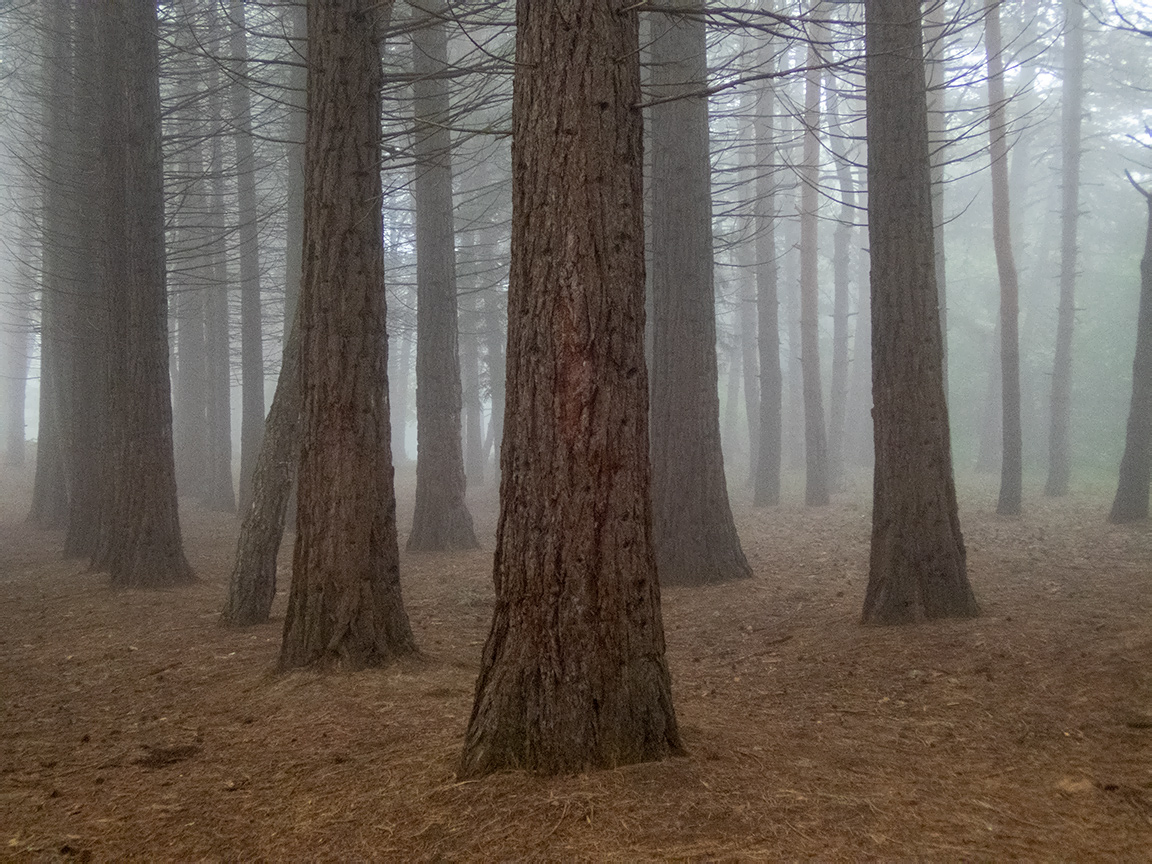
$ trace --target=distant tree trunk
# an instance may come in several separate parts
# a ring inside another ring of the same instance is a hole
[[[806,475],[805,502],[809,507],[829,504],[828,448],[823,403],[819,347],[818,225],[820,140],[819,134],[821,90],[819,65],[821,61],[815,37],[808,46],[805,96],[802,164],[799,170],[801,184],[800,211],[800,352],[803,381]],[[810,17],[818,20],[822,13],[823,0],[811,0]],[[816,38],[820,38],[822,28],[817,28]]]
[[[760,413],[760,373],[758,361],[756,287],[753,271],[747,266],[750,262],[746,260],[741,263],[740,305],[738,314],[741,377],[746,415],[749,447],[748,482],[752,484],[756,475],[756,465],[759,454]],[[747,258],[752,249],[748,247],[742,257]]]
[[[479,315],[475,308],[477,296],[472,293],[468,299],[466,316],[463,321],[460,341],[461,353],[461,379],[464,413],[464,458],[466,476],[468,485],[478,487],[484,484],[484,457],[483,448],[484,428],[479,363]]]
[[[412,35],[414,79],[413,83],[415,176],[413,184],[417,262],[417,473],[413,523],[406,547],[408,551],[435,551],[474,548],[478,545],[465,499],[466,487],[461,431],[462,400],[458,348],[458,322],[450,124],[451,118],[445,73],[448,68],[447,33],[443,20],[446,8],[441,0],[432,0],[429,10],[415,9]]]
[[[774,111],[774,83],[770,83],[761,90],[759,108],[756,115],[756,162],[757,166],[755,217],[756,222],[755,267],[760,383],[759,451],[756,463],[753,502],[756,507],[773,506],[779,504],[781,457],[781,418],[783,387],[780,353],[778,282],[778,264],[776,244],[776,222],[777,152],[773,138],[772,122]],[[774,61],[768,71],[775,71]]]
[[[406,450],[406,438],[410,383],[415,323],[404,327],[400,341],[400,350],[396,362],[396,379],[392,380],[391,437],[391,446],[394,464],[406,464],[410,461]],[[409,286],[405,305],[409,308],[415,307],[415,290]]]
[[[674,14],[655,13],[653,53],[652,90],[656,99],[671,99],[652,107],[653,184],[652,273],[653,309],[652,440],[654,538],[660,579],[666,584],[699,584],[751,576],[735,527],[728,497],[720,435],[711,217],[711,189],[707,100],[697,93],[706,84],[705,27],[698,0],[674,0]]]
[[[932,195],[935,259],[935,270],[941,327],[944,392],[947,400],[949,391],[949,377],[945,238],[944,234],[945,176],[947,133],[945,96],[947,92],[947,84],[943,45],[948,31],[945,10],[945,0],[932,0],[924,7],[925,23],[931,32],[926,35],[926,74],[929,144],[932,161]]]
[[[158,46],[156,5],[146,0],[110,0],[100,8],[100,48],[107,65],[105,129],[102,141],[106,237],[104,284],[109,310],[108,496],[99,547],[93,559],[93,568],[109,571],[113,587],[157,587],[190,581],[193,577],[183,552],[178,518],[173,452],[168,354]]]
[[[387,369],[386,307],[383,266],[380,161],[380,38],[393,6],[365,0],[310,0],[308,7],[309,58],[303,278],[300,303],[301,456],[298,481],[297,530],[292,579],[279,662],[280,669],[336,665],[354,668],[380,664],[416,650],[401,594],[390,439]]]
[[[489,431],[484,446],[485,459],[490,447],[496,455],[493,471],[495,481],[499,482],[501,452],[503,436],[503,425],[506,403],[505,393],[506,367],[506,330],[504,324],[506,313],[499,296],[494,290],[485,295],[483,313],[488,375],[491,389],[491,415]]]
[[[285,208],[286,228],[284,328],[283,341],[286,346],[290,337],[299,295],[302,270],[304,191],[304,140],[306,132],[306,115],[305,94],[307,83],[307,12],[305,3],[295,3],[289,7],[288,15],[290,20],[292,44],[295,54],[291,59],[294,64],[289,74],[289,92],[287,98],[289,105],[287,155],[287,198]]]
[[[787,360],[788,405],[785,414],[785,431],[784,436],[787,465],[790,471],[797,471],[805,467],[804,416],[804,395],[801,354],[799,254],[799,218],[790,218],[785,224],[785,234],[786,264],[783,282],[785,293],[785,312],[788,333]]]
[[[1003,50],[1000,28],[1000,0],[986,0],[985,21],[990,116],[989,121],[994,245],[1000,284],[1000,353],[1002,408],[1002,443],[1001,482],[997,513],[1001,515],[1015,515],[1021,512],[1022,484],[1022,444],[1020,386],[1018,277],[1013,256],[1010,223],[1006,101],[1004,89]]]
[[[31,302],[30,292],[24,292],[20,285],[10,303],[6,324],[9,330],[5,344],[5,354],[4,375],[6,379],[5,394],[5,465],[22,468],[26,463],[26,427],[25,420],[27,381],[31,344],[31,327],[24,304]]]
[[[276,589],[277,556],[284,532],[286,516],[300,457],[300,421],[301,399],[299,366],[300,330],[299,322],[296,318],[289,328],[289,338],[284,348],[281,368],[253,478],[253,503],[243,516],[233,569],[230,577],[227,603],[221,617],[221,624],[236,626],[262,623],[268,620]]]
[[[497,600],[459,768],[461,778],[512,767],[551,775],[653,760],[681,751],[666,662],[651,528],[645,364],[643,355],[644,245],[637,12],[618,0],[602,1],[518,2],[513,115],[513,223],[509,307],[507,435],[504,442],[500,516],[494,565]]]
[[[863,623],[886,624],[944,617],[977,615],[978,609],[966,575],[966,556],[959,523],[951,459],[947,406],[943,388],[942,344],[935,284],[930,164],[919,0],[872,0],[866,4],[868,182],[871,261],[873,389],[876,457],[869,581],[863,609]]]
[[[205,303],[207,465],[205,470],[206,488],[202,503],[208,509],[220,512],[233,512],[237,508],[232,470],[231,395],[231,364],[226,239],[227,223],[224,207],[225,196],[222,143],[219,134],[211,139],[210,174],[212,178],[208,219],[211,242],[207,252],[213,265]],[[223,110],[217,85],[212,87],[213,118],[218,126]],[[213,68],[209,80],[214,85],[219,77]]]
[[[1080,174],[1084,52],[1082,0],[1064,0],[1065,17],[1063,94],[1061,147],[1062,156],[1061,236],[1060,290],[1054,363],[1053,367],[1049,443],[1049,471],[1045,489],[1045,495],[1060,496],[1067,494],[1071,467],[1069,432],[1071,404],[1073,330],[1075,317],[1075,295]]]
[[[71,435],[71,345],[75,320],[72,285],[75,276],[71,242],[75,227],[75,211],[69,193],[74,174],[72,169],[73,41],[70,5],[64,0],[42,0],[42,14],[45,23],[40,74],[44,108],[40,120],[41,139],[38,170],[42,178],[40,230],[41,259],[40,264],[40,394],[36,470],[29,521],[43,528],[57,529],[66,527],[70,501],[70,477],[68,454]]]
[[[856,195],[851,166],[842,140],[837,140],[845,133],[841,132],[831,136],[831,149],[835,157],[841,207],[833,236],[833,346],[828,434],[828,468],[830,485],[834,488],[842,488],[844,480],[844,444],[849,383],[850,299],[849,285],[852,269],[851,239],[856,218],[855,199]],[[839,112],[839,100],[835,99],[837,110],[830,109],[831,124],[846,126],[847,122]]]
[[[241,305],[241,381],[242,393],[239,504],[242,513],[251,504],[252,476],[260,449],[265,417],[263,352],[262,348],[263,330],[260,275],[259,220],[256,192],[256,164],[253,151],[251,101],[248,81],[247,40],[244,0],[229,0],[230,40],[233,80],[230,85],[231,103],[235,133],[237,199]]]
[[[1141,281],[1135,355],[1133,364],[1132,393],[1127,428],[1125,448],[1120,465],[1118,486],[1108,521],[1112,523],[1124,523],[1148,518],[1149,511],[1150,479],[1152,475],[1152,193],[1132,181],[1134,186],[1144,195],[1148,205],[1148,224],[1145,249],[1140,267]]]

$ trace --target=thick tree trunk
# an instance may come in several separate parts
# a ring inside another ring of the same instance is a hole
[[[803,383],[805,463],[806,473],[805,502],[809,507],[829,504],[828,446],[824,412],[819,349],[818,223],[820,142],[819,137],[821,90],[819,65],[821,61],[816,41],[821,36],[822,28],[817,27],[808,49],[805,97],[802,162],[799,171],[801,185],[800,208],[800,358]],[[813,0],[809,16],[818,20],[822,12],[822,0]]]
[[[706,98],[697,95],[706,82],[705,26],[697,0],[675,0],[676,14],[654,13],[652,91],[655,98],[668,100],[652,107],[653,184],[652,275],[653,309],[652,439],[654,537],[660,578],[666,584],[699,584],[751,576],[732,518],[721,451],[714,295],[708,118]]]
[[[1049,471],[1044,494],[1051,496],[1062,496],[1068,492],[1071,464],[1069,433],[1071,405],[1073,331],[1075,318],[1075,294],[1078,231],[1084,60],[1082,0],[1064,0],[1065,18],[1062,123],[1061,258],[1060,271],[1060,289],[1050,408]]]
[[[523,0],[517,4],[517,48],[513,116],[513,225],[509,307],[507,432],[502,453],[501,509],[494,566],[497,599],[459,769],[462,778],[511,767],[552,774],[660,759],[681,749],[665,660],[658,585],[652,546],[643,330],[644,264],[637,13],[616,0],[593,3],[565,0],[544,4]]]
[[[1118,486],[1109,517],[1109,522],[1121,523],[1147,519],[1149,511],[1150,478],[1152,478],[1152,192],[1132,183],[1145,196],[1148,206],[1148,224],[1145,249],[1140,267],[1141,281],[1135,355],[1133,364],[1132,391],[1125,446],[1120,466]]]
[[[276,589],[277,558],[284,531],[286,516],[300,457],[300,422],[301,400],[299,365],[300,336],[298,319],[289,327],[289,338],[284,348],[281,368],[253,478],[253,500],[242,521],[233,569],[230,577],[227,603],[221,617],[221,624],[236,626],[262,623],[268,620]]]
[[[951,458],[947,407],[943,387],[942,343],[935,286],[930,166],[919,0],[869,0],[866,5],[868,180],[871,261],[873,389],[876,457],[869,580],[863,611],[864,623],[888,624],[951,616],[973,616],[979,611],[966,576],[965,551],[959,523]]]
[[[260,449],[265,419],[263,351],[263,325],[261,304],[259,222],[256,192],[256,164],[253,151],[251,104],[247,71],[247,36],[245,20],[244,0],[229,0],[230,40],[233,80],[230,85],[231,105],[235,130],[236,171],[241,307],[241,381],[242,392],[239,504],[242,513],[251,504],[252,476]]]
[[[990,114],[989,121],[994,245],[1000,284],[1000,351],[1002,414],[1002,443],[1001,482],[997,513],[1001,515],[1015,515],[1021,512],[1022,486],[1022,452],[1019,339],[1019,296],[1018,277],[1012,249],[1008,172],[1007,109],[1004,87],[1003,50],[1000,26],[1000,0],[987,0],[985,14],[986,49]]]
[[[412,35],[414,79],[413,83],[415,176],[413,184],[417,262],[417,324],[416,343],[417,393],[417,473],[413,525],[405,547],[410,551],[440,551],[478,547],[471,516],[465,501],[466,486],[461,431],[462,402],[458,348],[458,325],[451,151],[450,110],[445,72],[449,69],[443,2],[434,0],[428,10],[415,10]]]
[[[781,459],[781,418],[783,387],[780,351],[778,285],[778,253],[776,247],[776,222],[777,152],[773,138],[774,84],[769,84],[761,92],[756,119],[756,163],[758,167],[755,213],[756,227],[755,259],[756,299],[760,379],[759,453],[757,457],[753,499],[755,507],[774,506],[779,503]],[[774,60],[768,71],[775,70]]]
[[[192,573],[183,553],[178,519],[173,451],[168,351],[157,22],[156,5],[145,0],[112,0],[100,8],[100,47],[107,66],[107,100],[103,141],[107,244],[103,282],[109,309],[108,497],[99,547],[93,559],[93,568],[109,570],[113,587],[158,587],[192,580]]]
[[[353,668],[380,664],[416,650],[401,594],[390,441],[380,178],[380,35],[393,6],[364,0],[312,0],[308,6],[309,59],[306,155],[304,276],[300,300],[301,450],[293,573],[279,663],[281,669],[338,665]]]

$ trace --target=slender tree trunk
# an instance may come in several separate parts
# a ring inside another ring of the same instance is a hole
[[[235,131],[236,169],[241,307],[241,381],[242,393],[239,504],[242,513],[250,506],[252,476],[259,453],[265,418],[263,351],[263,326],[261,301],[259,234],[259,217],[256,193],[256,163],[253,151],[252,121],[247,62],[247,39],[244,0],[229,0],[230,38],[233,80],[230,85],[231,103]]]
[[[653,305],[652,438],[654,538],[660,579],[666,584],[699,584],[751,576],[735,527],[728,497],[720,435],[711,217],[711,188],[707,102],[698,92],[706,83],[705,26],[697,0],[674,0],[675,13],[653,13],[653,96],[667,100],[652,107],[653,184],[652,277]]]
[[[1147,519],[1149,511],[1150,478],[1152,478],[1152,192],[1141,187],[1133,181],[1133,185],[1144,195],[1148,206],[1148,224],[1145,249],[1140,266],[1141,279],[1135,355],[1133,364],[1132,391],[1124,452],[1120,464],[1118,485],[1108,522],[1121,523]]]
[[[464,413],[464,449],[466,478],[469,486],[478,487],[484,484],[484,456],[483,449],[484,427],[480,376],[479,335],[478,331],[480,318],[476,307],[477,295],[473,293],[468,296],[465,315],[463,319],[460,342],[461,352],[461,379]]]
[[[502,297],[493,291],[488,293],[484,300],[484,334],[486,345],[487,367],[491,390],[491,415],[489,431],[484,449],[486,459],[490,446],[497,455],[502,449],[504,419],[506,406],[506,330],[504,324],[506,320],[506,309],[501,301]],[[498,482],[501,468],[498,454],[493,466],[494,480]]]
[[[1003,50],[1000,28],[1000,0],[987,0],[985,14],[990,117],[989,122],[992,184],[993,235],[1000,285],[1000,350],[1002,413],[1002,445],[1001,482],[997,513],[1001,515],[1015,515],[1021,512],[1022,484],[1022,451],[1019,342],[1019,287],[1012,247],[1008,183],[1007,106],[1004,89]]]
[[[862,614],[864,623],[886,624],[944,617],[969,617],[978,611],[966,574],[966,555],[959,522],[952,468],[947,406],[943,386],[942,344],[935,281],[930,164],[919,0],[870,0],[866,4],[868,182],[871,261],[873,389],[876,457],[869,581]]]
[[[406,440],[412,359],[415,325],[413,324],[403,330],[399,355],[397,359],[397,377],[393,384],[391,397],[394,401],[391,416],[392,429],[391,434],[391,446],[394,464],[406,464],[410,461],[406,450]],[[415,291],[409,287],[407,294],[407,301],[405,305],[411,308],[415,305]]]
[[[1082,0],[1064,0],[1065,15],[1062,126],[1061,260],[1060,271],[1060,290],[1050,409],[1049,468],[1045,495],[1062,496],[1068,492],[1071,463],[1069,432],[1071,407],[1072,361],[1079,206],[1084,53]]]
[[[99,547],[92,561],[95,569],[109,570],[113,587],[158,587],[192,580],[192,573],[183,553],[178,517],[173,453],[165,277],[164,217],[156,5],[146,0],[111,0],[101,7],[99,32],[101,56],[105,58],[107,104],[104,110],[105,132],[102,140],[106,238],[104,289],[108,299],[109,341],[109,493]]]
[[[456,270],[449,99],[445,74],[448,69],[447,34],[443,20],[446,10],[442,0],[432,0],[428,10],[415,9],[412,35],[414,79],[413,83],[415,176],[413,184],[417,262],[417,474],[413,524],[406,548],[410,551],[435,551],[474,548],[478,545],[465,499],[466,483],[461,432],[462,403],[458,341]]]
[[[824,414],[819,347],[818,227],[820,142],[819,135],[821,88],[821,75],[818,66],[821,60],[815,38],[808,48],[805,96],[802,164],[799,171],[801,185],[800,212],[800,350],[804,400],[806,485],[805,502],[809,507],[829,504],[828,446]],[[823,0],[812,0],[810,17],[817,20],[822,14]],[[817,27],[814,36],[819,37],[823,29]]]
[[[287,168],[286,233],[285,266],[284,345],[289,341],[299,295],[302,272],[304,193],[304,157],[306,126],[307,46],[307,12],[305,3],[295,3],[289,7],[294,65],[289,75],[289,91],[287,99],[290,107],[288,119]]]
[[[459,769],[462,778],[511,767],[552,774],[654,760],[681,751],[666,662],[651,526],[644,348],[644,245],[637,12],[618,0],[590,4],[577,0],[544,3],[518,1],[513,115],[514,141],[512,266],[509,284],[508,397],[499,523],[494,568],[497,599]]]
[[[760,372],[758,359],[757,328],[756,286],[750,260],[744,260],[741,264],[741,291],[739,311],[739,342],[741,358],[740,364],[749,443],[748,482],[752,484],[756,475],[756,465],[759,455],[760,413]],[[742,257],[748,259],[748,253],[754,251],[749,246]]]
[[[253,478],[253,505],[244,512],[233,569],[230,577],[227,603],[221,617],[221,624],[237,626],[262,623],[268,620],[276,589],[277,558],[284,531],[286,516],[300,458],[300,438],[301,386],[299,370],[300,326],[297,318],[289,328],[289,338],[284,348],[281,368]]]
[[[776,246],[776,221],[777,154],[772,127],[775,104],[773,84],[763,87],[756,117],[756,162],[758,166],[755,213],[756,225],[755,268],[760,380],[760,402],[759,443],[753,501],[755,506],[774,506],[779,503],[781,459],[781,418],[783,387],[780,352],[778,281],[778,254]],[[767,71],[775,71],[774,60]]]
[[[401,594],[390,439],[387,367],[386,307],[383,266],[380,161],[380,38],[393,8],[366,0],[310,0],[308,7],[309,56],[303,278],[300,305],[301,452],[293,572],[279,663],[280,669],[337,665],[351,668],[378,665],[416,650]]]
[[[835,157],[841,205],[839,216],[833,235],[833,347],[828,435],[828,464],[830,486],[841,489],[844,481],[844,442],[849,382],[850,300],[849,284],[852,270],[851,239],[856,218],[855,199],[856,195],[851,168],[842,140],[838,140],[842,132],[832,136],[831,148]],[[831,125],[842,128],[848,123],[836,110],[831,110]],[[839,110],[839,99],[833,101]]]
[[[23,467],[26,463],[26,428],[25,419],[27,380],[31,347],[31,328],[25,304],[30,302],[30,292],[25,292],[22,286],[18,286],[14,296],[10,299],[5,323],[8,331],[5,341],[5,355],[4,374],[6,378],[5,397],[5,464],[12,467]]]

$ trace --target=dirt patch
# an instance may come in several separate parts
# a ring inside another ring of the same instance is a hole
[[[356,674],[273,674],[286,595],[279,594],[272,624],[233,631],[216,625],[237,533],[234,518],[183,508],[188,554],[200,578],[192,587],[160,592],[110,592],[105,577],[59,557],[60,537],[23,524],[29,476],[0,476],[0,859],[100,861],[471,860],[778,860],[783,859],[1146,860],[1152,841],[1152,526],[1106,526],[1107,500],[1088,496],[1046,502],[1031,489],[1022,519],[996,518],[993,489],[977,484],[965,489],[962,517],[981,618],[898,628],[863,628],[856,623],[866,581],[868,502],[845,495],[819,511],[794,504],[760,512],[738,502],[736,519],[756,578],[735,585],[664,591],[664,614],[676,705],[689,757],[561,779],[510,773],[458,784],[454,773],[492,603],[490,569],[496,493],[485,487],[471,496],[487,552],[402,557],[405,597],[423,659]],[[401,529],[410,517],[411,476],[401,474]]]

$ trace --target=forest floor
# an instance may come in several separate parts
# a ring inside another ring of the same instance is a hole
[[[688,756],[663,762],[553,779],[509,772],[462,784],[453,777],[492,606],[490,568],[497,499],[489,486],[471,499],[485,549],[474,553],[401,555],[405,599],[423,657],[377,671],[274,674],[286,594],[281,589],[270,625],[228,630],[217,625],[235,543],[236,519],[183,506],[186,547],[200,580],[188,589],[111,592],[104,577],[59,556],[61,538],[24,523],[30,475],[7,472],[0,485],[0,861],[150,861],[867,860],[1148,860],[1152,855],[1152,525],[1108,526],[1106,497],[1082,495],[1052,502],[1029,487],[1023,518],[997,518],[991,479],[964,487],[961,513],[980,618],[892,628],[864,628],[857,623],[866,581],[869,523],[866,494],[842,495],[827,509],[804,509],[798,502],[758,512],[736,491],[737,524],[756,577],[736,584],[662,592],[675,703]],[[399,475],[401,532],[410,521],[412,477]]]

